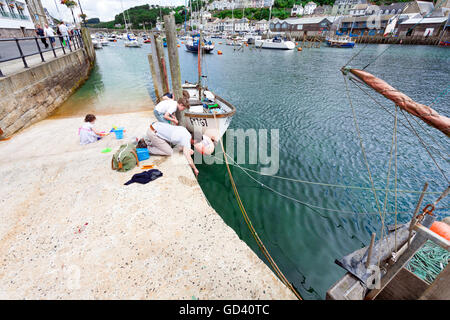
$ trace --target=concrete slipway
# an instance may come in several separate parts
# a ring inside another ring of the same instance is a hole
[[[122,185],[141,169],[136,168],[128,173],[113,172],[110,166],[112,154],[123,141],[117,140],[111,135],[99,142],[85,146],[79,146],[77,131],[84,118],[45,119],[16,134],[11,140],[0,142],[0,213],[0,299],[295,299],[295,297],[208,204],[202,191],[182,154],[177,152],[171,157],[153,157],[142,164],[153,164],[164,173],[163,177],[146,185],[134,184],[127,186]],[[114,125],[127,127],[127,137],[144,135],[152,119],[152,112],[132,113],[98,116],[96,128],[107,129]],[[100,151],[109,146],[114,151],[103,155]]]

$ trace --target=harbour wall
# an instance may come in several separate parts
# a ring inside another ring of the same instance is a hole
[[[83,32],[84,48],[78,50],[38,65],[10,75],[6,77],[0,78],[0,138],[6,138],[18,131],[44,119],[69,98],[88,78],[95,60],[95,52],[91,44],[89,33]]]

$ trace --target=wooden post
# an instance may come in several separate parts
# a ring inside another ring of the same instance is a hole
[[[159,103],[162,95],[161,92],[162,89],[159,81],[157,76],[152,54],[149,54],[148,57],[153,82],[156,98],[157,99],[156,103]]]
[[[408,246],[409,246],[412,233],[414,227],[416,223],[416,216],[419,210],[421,205],[426,191],[428,187],[428,183],[426,182],[424,185],[422,192],[420,196],[414,212],[411,221],[409,228]]]
[[[370,245],[368,249],[368,254],[366,262],[366,268],[368,268],[369,267],[373,248],[375,240],[376,233],[372,233],[371,241]]]
[[[179,60],[177,43],[176,30],[175,19],[173,14],[171,14],[164,16],[164,22],[166,33],[167,46],[168,52],[168,56],[170,65],[170,69],[172,85],[172,90],[175,101],[182,97],[182,93],[181,76]]]
[[[158,59],[159,67],[161,71],[161,80],[164,94],[170,92],[170,88],[169,86],[167,72],[166,68],[165,57],[162,40],[159,37],[155,39],[156,44],[156,48]]]
[[[160,67],[160,59],[158,53],[157,47],[156,38],[153,32],[150,35],[150,36],[152,51],[151,57],[152,61],[150,64],[153,80],[155,91],[157,97],[157,101],[155,102],[159,103],[161,97],[165,94],[162,83],[162,71]],[[155,74],[156,75],[153,75],[152,64]]]

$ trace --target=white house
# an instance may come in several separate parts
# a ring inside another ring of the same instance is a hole
[[[307,15],[311,15],[313,14],[315,9],[317,8],[317,4],[311,1],[307,3],[304,8],[304,14]]]
[[[30,16],[29,10],[25,2],[9,0],[0,0],[0,38],[7,38],[18,37],[33,36],[35,35],[34,30],[35,27]]]
[[[264,20],[257,21],[255,24],[255,26],[254,31],[258,32],[266,32],[269,28],[269,22],[267,20],[263,19]]]
[[[242,18],[244,19],[235,20],[235,32],[246,32],[250,31],[249,20],[246,18]]]
[[[291,10],[291,16],[299,16],[304,14],[304,9],[302,5],[300,4],[298,5],[294,5],[292,9]]]

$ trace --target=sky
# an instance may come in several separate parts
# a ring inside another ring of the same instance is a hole
[[[80,0],[81,6],[88,18],[100,18],[101,21],[109,21],[114,20],[115,15],[122,12],[122,3],[123,5],[123,10],[136,6],[145,4],[165,6],[176,6],[185,4],[185,0]],[[60,4],[61,0],[41,0],[43,5],[50,13],[54,17],[58,19],[62,19],[69,22],[73,21],[72,15],[69,9],[65,6]],[[80,12],[79,6],[74,9],[74,14],[77,19]]]

